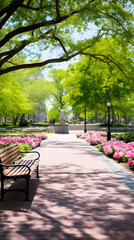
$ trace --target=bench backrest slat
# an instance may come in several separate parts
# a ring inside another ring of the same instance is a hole
[[[21,156],[19,148],[17,143],[13,144],[2,149],[0,149],[0,162],[4,164],[11,164],[17,160],[21,158]]]
[[[1,157],[1,161],[4,165],[5,164],[13,160],[13,158],[16,158],[18,156],[19,159],[20,153],[17,149],[17,152],[15,149],[15,151],[8,153],[8,154]]]

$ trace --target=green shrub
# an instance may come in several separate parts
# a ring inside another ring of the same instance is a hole
[[[18,143],[18,144],[20,151],[24,152],[28,152],[28,151],[32,150],[32,147],[27,144],[22,143]],[[25,154],[23,153],[21,153],[21,156],[25,156]]]
[[[120,124],[116,124],[116,127],[132,127],[130,125],[121,123]]]
[[[126,143],[129,142],[134,142],[134,132],[130,132],[128,133],[120,134],[116,135],[116,139],[120,141],[125,141]]]
[[[20,120],[19,127],[27,127],[28,125],[28,121],[26,119],[23,119],[21,122]]]

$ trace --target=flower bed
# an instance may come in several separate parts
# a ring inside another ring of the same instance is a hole
[[[111,141],[107,141],[106,133],[104,132],[97,133],[93,132],[90,132],[85,134],[81,133],[76,135],[78,136],[76,137],[85,139],[89,144],[93,145],[97,145],[98,149],[102,152],[107,156],[112,158],[118,161],[119,162],[128,162],[128,166],[132,168],[134,168],[134,142],[124,143],[126,142],[120,141],[115,140],[117,139],[112,138]]]
[[[0,148],[2,148],[14,143],[20,143],[30,146],[31,148],[32,149],[39,146],[41,144],[42,140],[46,139],[47,137],[48,136],[44,133],[39,133],[41,134],[29,134],[28,136],[26,135],[21,134],[19,137],[1,137],[0,140]],[[22,146],[21,144],[20,146]]]

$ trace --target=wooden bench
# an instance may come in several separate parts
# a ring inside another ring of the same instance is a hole
[[[0,163],[1,183],[1,200],[4,200],[4,194],[8,191],[24,191],[26,195],[26,199],[27,201],[30,200],[29,197],[29,182],[30,178],[35,171],[36,173],[37,178],[39,178],[39,161],[40,155],[37,151],[33,151],[29,152],[29,153],[36,153],[38,158],[27,160],[26,159],[21,157],[21,153],[20,151],[17,143],[16,143],[1,149],[0,150]],[[15,180],[19,178],[25,178],[26,182],[26,188],[21,190],[22,189],[4,189],[4,180],[7,179],[11,179]],[[28,153],[28,152],[22,152],[24,153]]]

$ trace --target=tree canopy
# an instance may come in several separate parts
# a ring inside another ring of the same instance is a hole
[[[49,81],[47,80],[45,81],[45,85],[46,87],[49,86],[49,100],[55,109],[56,107],[57,111],[59,109],[63,109],[65,104],[64,97],[66,95],[66,91],[64,86],[63,83],[63,82],[66,78],[68,74],[66,70],[60,69],[52,69],[49,71],[48,78],[49,76]]]
[[[11,119],[16,118],[16,117],[26,113],[29,111],[31,111],[31,105],[22,89],[18,83],[16,83],[14,79],[10,77],[10,79],[8,76],[8,87],[6,83],[7,79],[7,76],[5,79],[5,76],[2,76],[2,81],[0,87],[0,116],[2,116],[7,117]]]
[[[48,93],[49,94],[44,81],[44,78],[38,69],[34,68],[36,69],[29,69],[21,70],[17,72],[13,72],[6,75],[12,75],[13,78],[17,80],[15,81],[20,85],[23,92],[25,94],[31,105],[31,110],[27,113],[35,114],[39,111],[40,112],[41,110],[44,111],[46,110],[46,106],[45,101],[48,97]]]
[[[27,68],[42,67],[51,63],[55,63],[67,61],[79,54],[85,53],[85,50],[88,49],[88,53],[92,57],[96,57],[96,53],[90,52],[90,48],[100,39],[105,36],[118,37],[119,41],[129,44],[133,47],[133,0],[85,0],[87,1],[79,0],[18,0],[0,0],[0,75],[16,70]],[[47,49],[53,51],[58,48],[58,53],[56,57],[52,57],[45,59],[41,58],[41,53]],[[81,33],[88,30],[89,35],[86,39],[82,38],[78,42],[74,36],[76,32]],[[96,31],[94,35],[90,34],[90,22],[96,26]],[[103,60],[107,61],[108,63],[113,60],[106,55]],[[27,57],[25,62],[23,56]]]
[[[105,64],[105,61],[99,60],[98,62],[98,58],[91,59],[90,55],[86,54],[86,56],[82,57],[81,60],[75,63],[68,68],[68,77],[64,80],[64,84],[66,88],[67,93],[65,97],[66,102],[71,105],[74,113],[79,114],[87,110],[89,112],[99,113],[104,115],[107,110],[106,103],[109,100],[111,100],[113,113],[117,113],[124,117],[126,115],[132,110],[134,106],[132,101],[133,99],[133,86],[127,74],[127,69],[131,72],[133,71],[133,66],[131,56],[131,52],[128,47],[125,49],[118,44],[117,51],[113,51],[113,47],[116,47],[116,42],[110,39],[102,39],[96,44],[98,53],[103,52],[104,46],[110,57],[112,54],[114,58],[122,64],[122,69],[124,69],[124,72],[118,70],[118,67],[112,64]],[[126,75],[123,73],[126,72]]]

